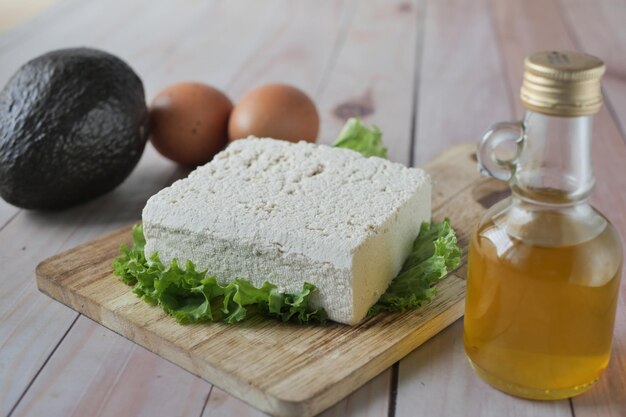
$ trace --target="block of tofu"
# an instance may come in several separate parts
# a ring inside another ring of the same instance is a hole
[[[258,286],[267,280],[287,292],[299,291],[306,280],[319,289],[312,299],[313,306],[325,308],[331,320],[353,325],[362,320],[399,271],[411,248],[422,222],[431,220],[431,184],[428,175],[421,169],[411,168],[376,157],[366,158],[351,150],[301,142],[296,143],[252,137],[234,142],[210,162],[150,198],[143,211],[146,256],[158,251],[162,262],[191,260],[224,283],[239,277],[248,279]]]

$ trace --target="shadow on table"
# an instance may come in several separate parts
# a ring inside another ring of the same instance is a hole
[[[397,402],[397,415],[411,415],[410,411],[425,407],[425,415],[463,415],[468,417],[490,415],[508,415],[512,416],[535,415],[570,415],[570,406],[568,400],[552,401],[533,401],[514,397],[496,390],[485,383],[475,374],[464,354],[463,339],[463,319],[461,318],[406,357],[400,363]]]
[[[162,166],[152,166],[144,164],[136,169],[127,180],[111,192],[92,200],[67,209],[54,211],[34,211],[26,210],[23,214],[28,221],[37,223],[43,227],[74,227],[79,228],[92,227],[103,229],[103,233],[128,224],[140,221],[142,210],[149,198],[163,188],[177,180],[186,177],[192,169],[172,164],[166,168]]]
[[[616,416],[626,416],[626,334],[617,332],[614,335],[612,355],[608,368],[596,384],[587,392],[577,397],[572,398],[573,403],[576,414],[581,415]],[[625,313],[622,309],[622,305],[618,305],[618,310],[616,320],[624,320]]]

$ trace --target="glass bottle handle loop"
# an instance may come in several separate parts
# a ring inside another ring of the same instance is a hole
[[[479,168],[481,175],[490,176],[501,180],[508,181],[514,176],[517,165],[517,161],[522,149],[525,135],[524,126],[520,120],[516,122],[503,122],[494,124],[490,128],[484,135],[477,149],[477,157]]]

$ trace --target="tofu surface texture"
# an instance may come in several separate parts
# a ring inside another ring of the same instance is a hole
[[[314,307],[323,307],[331,320],[351,325],[360,322],[400,270],[424,221],[431,221],[431,181],[422,169],[411,168],[376,157],[365,158],[355,151],[302,142],[296,143],[250,137],[233,143],[210,162],[150,198],[143,211],[146,256],[156,251],[165,264],[175,258],[182,262],[190,260],[225,284],[238,277],[245,278],[259,286],[267,280],[287,292],[300,291],[305,281],[314,284],[318,290],[311,299]]]

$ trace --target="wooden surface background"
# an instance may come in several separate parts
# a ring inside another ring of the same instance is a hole
[[[593,146],[597,187],[592,201],[615,223],[623,237],[626,233],[626,0],[508,0],[327,0],[305,1],[275,0],[192,0],[170,1],[140,0],[61,0],[28,21],[0,34],[0,86],[26,60],[54,48],[85,45],[102,48],[125,58],[143,78],[149,98],[167,84],[184,80],[204,81],[223,89],[235,100],[250,88],[272,80],[295,84],[314,96],[322,116],[321,142],[332,142],[347,115],[359,114],[382,129],[393,160],[419,166],[451,144],[477,140],[484,129],[495,121],[518,118],[523,114],[518,98],[524,56],[536,50],[563,49],[588,51],[606,60],[608,70],[604,80],[605,105],[596,118]],[[31,213],[0,202],[0,416],[257,416],[261,413],[164,360],[39,293],[35,288],[34,268],[41,259],[139,219],[144,202],[153,193],[186,173],[148,148],[138,167],[125,183],[109,195],[79,207],[58,213]],[[620,295],[612,361],[606,374],[589,392],[570,401],[532,402],[513,398],[489,388],[475,376],[463,356],[461,320],[328,411],[325,416],[578,416],[626,416],[626,280]]]

